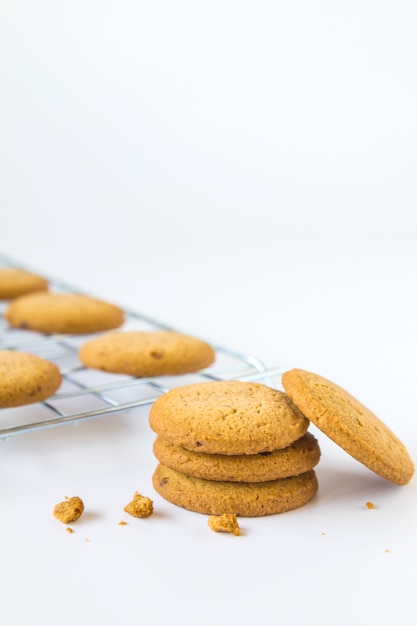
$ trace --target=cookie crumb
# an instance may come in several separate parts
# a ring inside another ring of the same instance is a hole
[[[62,502],[58,503],[53,510],[53,515],[61,522],[66,524],[78,520],[82,514],[84,510],[84,504],[80,497],[72,497],[66,499]]]
[[[392,551],[389,549],[385,549],[384,551],[385,553],[389,553]]]
[[[123,520],[122,520],[118,522],[118,525],[122,526],[127,525],[127,522]]]
[[[236,536],[239,536],[241,533],[238,523],[236,514],[224,514],[219,516],[209,516],[208,520],[208,524],[211,530],[215,532],[221,532],[232,533]]]
[[[133,516],[139,518],[146,518],[151,516],[154,513],[153,502],[151,499],[136,492],[135,492],[132,500],[124,507],[124,511]]]
[[[369,509],[374,509],[375,507],[375,506],[372,502],[368,501],[367,503],[366,501],[366,507]]]
[[[322,537],[323,536],[326,536],[326,533],[325,532],[321,532]]]
[[[67,527],[66,530],[67,533],[72,534],[74,532],[72,528],[71,527]]]

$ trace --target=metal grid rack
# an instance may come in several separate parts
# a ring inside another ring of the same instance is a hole
[[[198,382],[222,380],[258,380],[273,386],[272,377],[281,373],[280,369],[268,370],[258,358],[221,346],[213,345],[216,356],[213,366],[191,375],[163,376],[148,378],[138,378],[93,370],[85,367],[78,359],[78,349],[93,335],[46,335],[33,331],[11,328],[3,317],[9,303],[2,301],[0,305],[0,350],[15,350],[35,354],[56,364],[61,371],[63,382],[57,393],[45,401],[20,407],[0,409],[0,438],[5,439],[20,433],[38,430],[124,412],[153,403],[159,396],[175,387]],[[124,310],[125,322],[118,330],[177,330],[172,327],[135,311]],[[50,291],[73,293],[82,293],[77,288],[47,276]],[[26,268],[0,255],[0,267],[13,267]]]

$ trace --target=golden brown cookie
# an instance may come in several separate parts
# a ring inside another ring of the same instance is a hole
[[[20,406],[44,400],[54,394],[62,382],[62,378],[59,370],[54,364],[35,355],[8,350],[0,351],[0,408]]]
[[[159,437],[155,440],[153,450],[156,457],[160,463],[179,472],[196,477],[212,480],[240,482],[263,482],[298,475],[312,469],[316,466],[320,458],[320,449],[316,439],[311,433],[307,433],[288,447],[270,452],[256,454],[240,455],[208,454],[201,452],[196,452],[168,443]]]
[[[236,381],[217,381],[215,382],[199,383],[173,389],[157,399],[151,408],[149,420],[151,428],[165,441],[187,449],[212,454],[255,454],[287,447],[306,433],[309,423],[302,413],[293,405],[286,394],[261,384]]]
[[[234,514],[247,517],[255,517],[286,512],[300,507],[310,501],[317,491],[318,484],[314,469],[298,476],[260,483],[244,483],[213,481],[193,477],[177,472],[162,465],[158,465],[153,476],[153,485],[156,491],[164,498],[174,504],[195,512],[210,515]]]
[[[389,481],[402,485],[408,483],[414,472],[413,464],[404,445],[381,420],[349,393],[334,383],[318,375],[299,369],[293,369],[283,374],[282,383],[288,395],[304,414],[321,430],[354,458],[376,473]]]
[[[6,310],[5,317],[11,326],[18,328],[23,328],[50,334],[54,333],[75,334],[93,333],[119,327],[124,322],[124,316],[122,310],[112,304],[87,296],[75,294],[43,292],[39,292],[21,296],[13,301]]]
[[[27,271],[15,268],[0,268],[0,300],[11,300],[28,293],[39,291],[44,291],[48,289],[48,281],[42,277]]]
[[[87,367],[116,373],[120,373],[138,377],[181,374],[195,372],[209,366],[214,362],[215,354],[211,346],[202,341],[180,333],[168,331],[145,332],[141,331],[127,331],[107,334],[87,342],[82,346],[79,352],[79,358]]]

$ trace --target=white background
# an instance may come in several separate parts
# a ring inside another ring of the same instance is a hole
[[[205,2],[0,0],[0,250],[35,270],[64,279],[89,292],[153,316],[187,332],[259,357],[269,366],[298,367],[315,371],[346,387],[390,425],[417,461],[417,432],[415,402],[417,336],[416,323],[417,8],[413,0]],[[386,623],[414,624],[417,545],[416,480],[401,488],[384,483],[321,435],[320,493],[310,505],[282,516],[242,521],[242,538],[211,533],[204,517],[169,505],[152,492],[152,439],[145,415],[131,415],[14,437],[0,446],[0,539],[1,611],[3,623],[65,624],[211,624],[316,625]],[[123,507],[137,488],[153,496],[158,513],[148,520],[119,527]],[[72,536],[49,513],[64,495],[81,495],[87,510]],[[378,505],[366,510],[367,499]]]

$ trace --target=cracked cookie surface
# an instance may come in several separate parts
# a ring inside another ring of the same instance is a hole
[[[236,381],[217,381],[196,384],[175,388],[158,398],[151,408],[149,419],[151,428],[164,440],[189,450],[214,454],[255,454],[272,451],[287,447],[306,433],[309,423],[308,419],[294,406],[286,394],[261,384]]]
[[[404,445],[390,429],[371,411],[348,392],[334,383],[319,375],[300,369],[292,369],[283,374],[282,383],[286,392],[299,409],[324,433],[353,457],[377,474],[391,482],[401,485],[408,483],[414,473],[414,466]]]
[[[121,309],[113,304],[84,295],[64,293],[39,292],[25,295],[13,300],[6,310],[4,315],[10,325],[17,328],[22,328],[49,334],[59,333],[68,334],[82,334],[114,329],[120,326],[124,320],[124,315]]]
[[[162,465],[158,465],[153,475],[153,481],[154,489],[164,498],[173,504],[192,511],[208,515],[234,514],[246,517],[256,517],[286,512],[301,507],[311,500],[318,490],[318,483],[314,469],[298,476],[259,483],[238,483],[218,481],[211,481],[186,475],[168,468]]]
[[[85,343],[79,350],[79,358],[87,366],[96,369],[139,377],[192,373],[207,367],[215,361],[215,354],[213,348],[205,342],[190,336],[171,331],[156,331],[152,332],[138,331],[126,331],[109,333]]]
[[[5,350],[0,352],[0,408],[16,407],[44,400],[54,394],[61,384],[62,377],[57,366],[50,362],[35,355],[14,351]]]
[[[309,433],[306,434],[286,448],[265,453],[240,455],[208,454],[201,452],[195,452],[169,443],[158,437],[154,441],[153,452],[158,461],[164,465],[185,474],[210,480],[241,482],[261,482],[298,475],[307,471],[316,466],[320,458],[320,450],[317,439]]]

